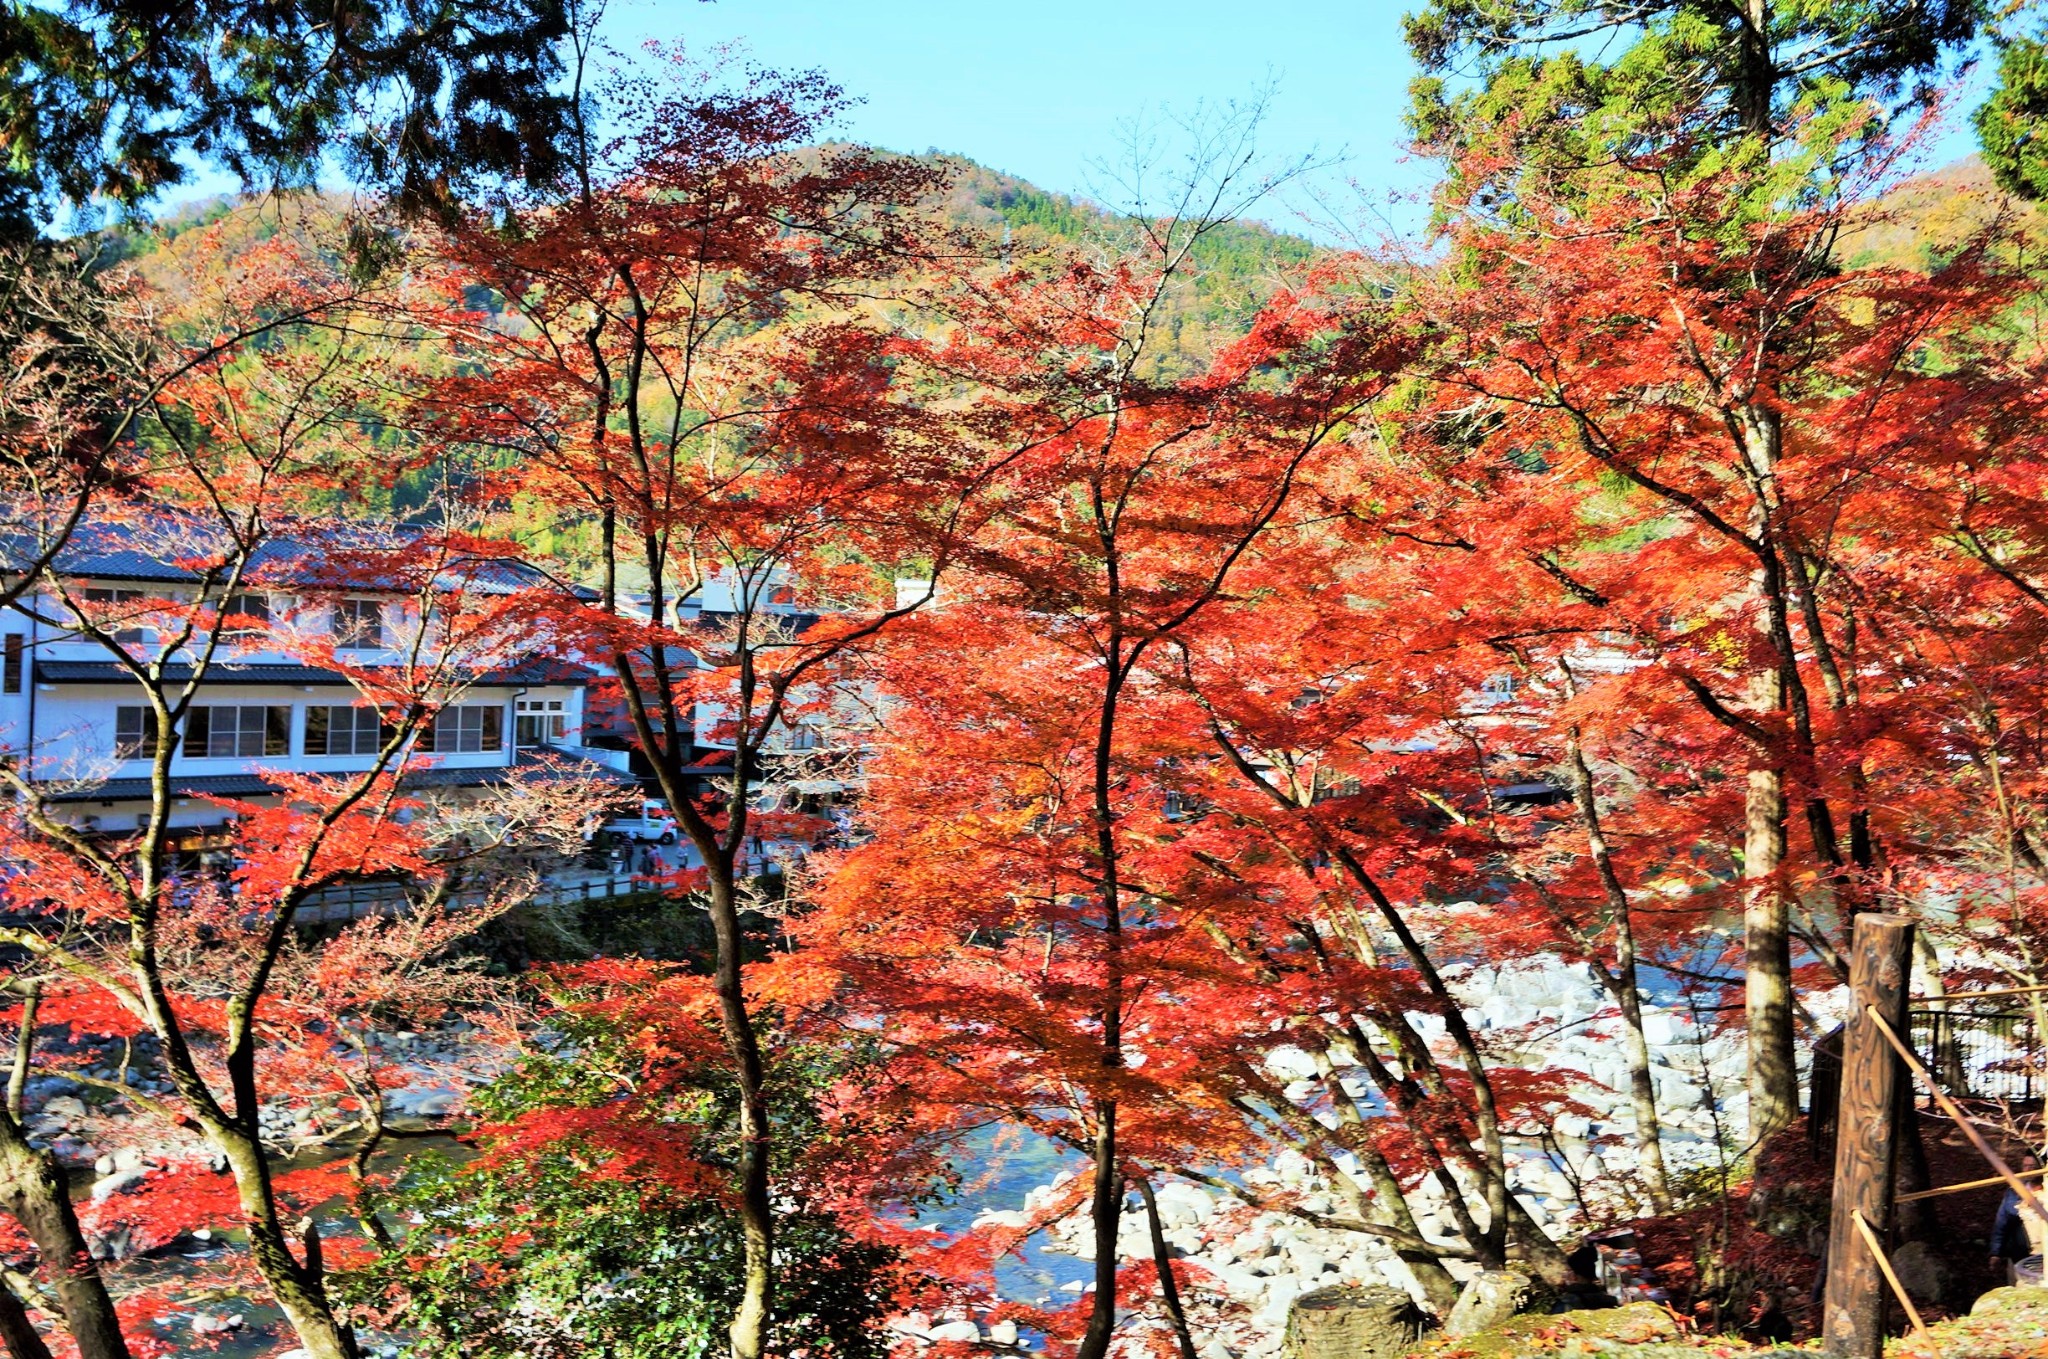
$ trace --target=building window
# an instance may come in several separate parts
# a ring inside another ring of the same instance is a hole
[[[183,751],[188,758],[251,758],[289,754],[290,709],[284,706],[218,705],[192,707],[187,717]]]
[[[391,731],[377,708],[363,706],[315,705],[307,708],[304,753],[308,755],[375,755]]]
[[[155,710],[142,706],[119,706],[116,712],[115,743],[115,755],[117,759],[152,759],[157,751],[158,729]]]
[[[443,709],[420,735],[419,747],[422,751],[439,754],[497,752],[503,749],[503,707],[496,705],[464,705]]]
[[[383,600],[350,598],[336,601],[334,632],[337,646],[348,648],[375,648],[383,645]]]
[[[145,598],[142,590],[130,588],[90,587],[83,591],[84,602],[95,606],[93,621],[103,628],[108,628],[115,642],[122,645],[139,644],[146,640],[147,631],[140,627],[118,625],[122,614],[133,616],[138,610],[133,608]]]
[[[521,699],[517,701],[516,742],[521,748],[536,747],[560,743],[566,740],[568,728],[564,701],[559,699],[539,700]]]
[[[20,633],[7,633],[4,638],[4,646],[0,646],[0,692],[15,694],[23,691],[25,635]]]
[[[243,592],[229,596],[221,606],[222,631],[228,636],[246,636],[267,634],[272,618],[272,601],[267,593]]]

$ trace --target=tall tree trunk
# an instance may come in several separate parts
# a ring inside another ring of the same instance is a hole
[[[1774,409],[1745,407],[1737,421],[1740,449],[1755,498],[1750,526],[1759,560],[1752,593],[1764,612],[1758,624],[1767,637],[1772,663],[1756,672],[1751,682],[1750,711],[1753,731],[1745,800],[1744,848],[1745,980],[1750,1143],[1756,1146],[1797,1119],[1799,1108],[1790,953],[1790,904],[1787,880],[1787,726],[1804,727],[1806,706],[1798,652],[1790,632],[1788,598],[1791,586],[1778,548],[1780,497],[1776,478],[1782,452],[1782,420]],[[1756,15],[1768,16],[1764,0],[1748,0]],[[1768,115],[1769,86],[1762,93]]]
[[[727,802],[727,825],[722,832],[694,806],[684,780],[692,717],[677,711],[667,682],[665,653],[655,648],[652,667],[661,706],[659,718],[650,712],[628,655],[612,657],[641,748],[654,763],[663,796],[705,863],[715,952],[713,978],[722,1034],[739,1094],[740,1140],[737,1171],[743,1254],[742,1292],[727,1330],[731,1359],[762,1359],[773,1308],[775,1218],[770,1183],[772,1128],[760,1037],[747,1004],[744,985],[745,941],[740,918],[739,869],[747,832],[747,798],[756,771],[754,739],[743,733],[734,753],[734,791]],[[739,710],[751,713],[753,697],[751,659],[742,635]],[[651,572],[654,615],[658,621],[663,578]]]
[[[1374,1148],[1353,1151],[1375,1190],[1374,1219],[1400,1230],[1421,1235],[1419,1225],[1386,1158]],[[1395,1255],[1407,1267],[1419,1286],[1430,1310],[1446,1316],[1456,1303],[1461,1287],[1438,1256],[1398,1246]]]
[[[22,1301],[4,1279],[0,1279],[0,1344],[4,1346],[9,1359],[52,1359],[51,1352],[34,1325]]]
[[[249,1233],[251,1256],[309,1359],[361,1359],[353,1332],[337,1315],[326,1291],[317,1238],[308,1224],[307,1257],[303,1264],[293,1255],[285,1225],[278,1217],[267,1157],[258,1137],[241,1128],[208,1128],[209,1137],[226,1158],[237,1185],[244,1222]]]
[[[1768,141],[1773,131],[1773,98],[1777,76],[1770,43],[1771,17],[1769,0],[1742,0],[1738,12],[1741,19],[1737,73],[1733,93],[1737,116],[1745,135]]]
[[[70,1200],[63,1173],[52,1154],[31,1147],[12,1118],[0,1112],[0,1207],[16,1219],[36,1246],[81,1359],[130,1359],[130,1353],[99,1269],[92,1260]]]
[[[723,1032],[740,1093],[739,1205],[743,1242],[743,1290],[728,1331],[733,1359],[762,1359],[772,1304],[774,1222],[769,1177],[770,1124],[760,1044],[746,1006],[743,984],[743,951],[733,858],[740,850],[736,843],[717,861],[712,876],[710,897],[716,947],[715,983]]]
[[[1545,1280],[1559,1284],[1572,1274],[1563,1253],[1514,1198],[1506,1182],[1505,1144],[1494,1091],[1483,1053],[1443,975],[1389,896],[1348,846],[1331,845],[1334,857],[1379,913],[1436,1003],[1471,1088],[1473,1109],[1483,1154],[1467,1163],[1478,1182],[1488,1210],[1487,1234],[1497,1243],[1512,1239],[1521,1247],[1525,1261]],[[1432,1096],[1441,1100],[1449,1095],[1426,1045],[1401,1016],[1391,1015],[1383,1025],[1396,1036],[1408,1074],[1426,1083]]]
[[[1112,1076],[1123,1067],[1122,1028],[1124,994],[1119,863],[1111,785],[1120,694],[1127,672],[1120,633],[1113,630],[1094,742],[1092,806],[1100,880],[1105,976],[1099,1019],[1101,1026],[1101,1061],[1106,1075]],[[1117,1126],[1118,1106],[1113,1094],[1095,1099],[1095,1173],[1091,1208],[1095,1257],[1095,1288],[1089,1321],[1077,1351],[1077,1359],[1104,1359],[1116,1323],[1117,1242],[1124,1196],[1122,1171],[1118,1163]]]
[[[1786,848],[1784,775],[1769,753],[1757,752],[1749,772],[1745,808],[1744,869],[1745,986],[1749,1141],[1755,1145],[1791,1124],[1798,1117],[1799,1091],[1793,1040],[1793,1003],[1789,939],[1789,913],[1783,876]]]
[[[1355,1209],[1361,1216],[1417,1237],[1422,1233],[1393,1169],[1370,1138],[1370,1130],[1355,1103],[1343,1089],[1327,1045],[1315,1052],[1319,1073],[1338,1117],[1338,1130],[1374,1190],[1369,1206],[1353,1187],[1352,1192],[1360,1201]],[[1437,1256],[1407,1247],[1396,1247],[1396,1256],[1410,1269],[1430,1309],[1446,1316],[1459,1295],[1460,1287]],[[1353,1183],[1350,1176],[1332,1164],[1331,1174],[1341,1193]]]
[[[1117,1249],[1122,1201],[1122,1178],[1117,1167],[1117,1105],[1114,1099],[1098,1099],[1095,1104],[1094,1173],[1091,1201],[1094,1253],[1094,1288],[1089,1321],[1076,1353],[1080,1359],[1100,1359],[1106,1354],[1115,1324],[1118,1265]]]
[[[1614,990],[1625,1021],[1623,1037],[1624,1058],[1629,1068],[1631,1107],[1637,1130],[1638,1152],[1652,1208],[1660,1214],[1672,1209],[1668,1172],[1661,1145],[1661,1117],[1658,1109],[1650,1050],[1643,1028],[1641,1001],[1633,976],[1635,969],[1632,957],[1627,964],[1628,977],[1620,978]]]

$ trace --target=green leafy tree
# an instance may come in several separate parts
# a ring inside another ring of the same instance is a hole
[[[580,109],[564,55],[571,45],[576,0],[196,0],[171,5],[137,0],[9,0],[0,15],[0,222],[17,232],[51,220],[65,205],[101,200],[129,207],[183,181],[194,160],[225,166],[251,185],[309,186],[331,156],[360,181],[391,189],[408,208],[433,207],[466,188],[501,176],[548,183],[566,166],[562,149]]]
[[[2021,36],[2002,44],[1997,87],[1976,113],[1974,119],[1983,154],[2001,188],[2030,200],[2048,199],[2048,44],[2039,36]]]
[[[361,1308],[409,1337],[409,1353],[427,1359],[687,1359],[724,1353],[746,1275],[742,1218],[726,1189],[740,1136],[737,1086],[714,1055],[715,1032],[703,1025],[703,1044],[642,1045],[632,1032],[667,988],[651,974],[623,987],[585,994],[550,1019],[560,1035],[482,1095],[477,1106],[488,1126],[476,1160],[421,1157],[395,1192],[357,1205],[383,1253],[345,1279],[346,1295]],[[766,1340],[769,1352],[827,1359],[881,1359],[887,1348],[881,1326],[898,1293],[898,1251],[853,1231],[842,1176],[874,1153],[874,1123],[848,1111],[847,1090],[864,1079],[866,1055],[857,1045],[786,1051],[771,1076],[786,1093],[777,1141],[776,1305]],[[389,1224],[409,1220],[417,1226],[398,1239]]]

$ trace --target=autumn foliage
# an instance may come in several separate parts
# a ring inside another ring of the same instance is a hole
[[[1243,1310],[1157,1229],[1157,1187],[1199,1184],[1229,1206],[1383,1242],[1428,1310],[1447,1314],[1472,1270],[1517,1268],[1570,1285],[1569,1244],[1531,1209],[1514,1167],[1563,1120],[1624,1106],[1638,1151],[1582,1201],[1581,1222],[1686,1207],[1644,998],[1673,986],[1746,1046],[1719,1154],[1725,1171],[1798,1116],[1800,1016],[1842,980],[1845,932],[1864,910],[1914,913],[1969,970],[2037,982],[2048,917],[2043,757],[2048,560],[2039,275],[2023,226],[1996,209],[1926,267],[1860,263],[1837,250],[1894,174],[1882,126],[1809,122],[1796,134],[1855,163],[1787,193],[1755,164],[1670,131],[1592,171],[1557,172],[1512,109],[1463,138],[1432,254],[1402,261],[1328,251],[1267,287],[1228,335],[1175,329],[1249,161],[1205,163],[1176,207],[1112,221],[1100,242],[1021,258],[942,221],[939,167],[822,140],[843,96],[819,78],[755,73],[727,86],[682,68],[622,90],[622,135],[578,147],[572,183],[424,225],[285,223],[176,296],[125,276],[92,306],[164,309],[111,398],[117,432],[83,452],[59,382],[24,383],[1,409],[8,495],[43,463],[59,469],[3,604],[36,591],[112,661],[152,716],[150,811],[132,833],[88,834],[53,808],[54,770],[5,766],[0,925],[18,1073],[0,1129],[0,1251],[31,1285],[0,1318],[19,1359],[59,1328],[91,1359],[149,1352],[108,1238],[145,1251],[230,1224],[308,1354],[356,1359],[358,1325],[403,1331],[427,1354],[869,1356],[916,1345],[889,1326],[916,1312],[1027,1326],[1053,1355],[1192,1354]],[[700,933],[688,959],[605,958],[491,978],[464,941],[535,894],[540,863],[574,855],[608,793],[546,758],[469,804],[424,792],[419,737],[464,688],[540,649],[597,671],[590,710],[677,819],[689,862],[642,878]],[[379,719],[375,768],[349,775],[272,771],[272,798],[221,794],[232,867],[204,881],[174,870],[169,755],[209,667],[230,663],[260,647],[341,676]],[[463,1018],[501,1077],[471,1102],[467,1158],[389,1174],[391,1035]],[[1536,955],[1579,966],[1601,994],[1625,1078],[1612,1089],[1479,1020],[1475,972]],[[116,1193],[74,1205],[22,1102],[32,1069],[106,1092],[181,1151]],[[1088,1172],[964,1231],[924,1229],[994,1128],[1064,1147]],[[95,526],[190,573],[193,589],[87,598],[50,565],[88,500]],[[1044,1303],[1003,1297],[995,1271],[1047,1231],[1082,1220],[1090,1290]],[[368,663],[313,616],[368,579],[398,597],[395,658]],[[399,883],[406,910],[339,930],[311,928],[327,888]],[[164,1087],[98,1077],[78,1035],[146,1044]],[[334,1163],[280,1173],[279,1109]],[[302,610],[254,620],[229,601],[288,583]],[[1284,1154],[1311,1166],[1326,1194],[1248,1175]],[[404,267],[361,258],[366,231]]]

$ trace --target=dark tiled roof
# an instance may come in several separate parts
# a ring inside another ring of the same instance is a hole
[[[216,663],[208,667],[205,683],[346,686],[351,682],[343,673],[309,665],[286,663]],[[458,677],[465,683],[501,686],[557,684],[572,685],[587,683],[596,672],[575,663],[536,656],[509,668]],[[38,681],[74,683],[133,683],[133,676],[117,662],[36,660],[34,672]],[[177,685],[191,679],[192,666],[175,662],[163,667],[163,680]]]
[[[793,634],[800,635],[817,625],[824,615],[809,611],[784,611],[763,605],[753,614],[755,626],[786,624]],[[733,626],[744,616],[740,612],[729,610],[700,610],[695,613],[695,621],[705,626]]]
[[[208,683],[233,684],[346,685],[350,681],[341,673],[303,664],[217,663],[209,666],[206,677]],[[38,681],[77,683],[131,683],[135,680],[126,668],[115,662],[38,660],[33,670]],[[183,683],[191,679],[192,667],[186,664],[170,664],[163,668],[163,679],[170,683]]]
[[[514,765],[476,768],[435,768],[410,771],[403,780],[405,787],[486,787],[502,783],[515,771],[535,772],[553,767],[530,751],[521,750]],[[242,773],[225,775],[173,776],[171,796],[256,797],[275,793],[278,789],[255,773]],[[83,787],[67,787],[45,794],[47,802],[72,803],[149,800],[152,792],[148,778],[122,778]],[[568,760],[575,774],[602,778],[623,784],[638,782],[630,776],[600,763],[559,751],[553,753]]]
[[[426,530],[414,525],[376,525],[337,521],[271,521],[271,535],[250,551],[244,574],[250,588],[275,587],[364,592],[411,590],[418,586],[425,563],[407,555],[425,539]],[[182,582],[197,579],[202,563],[233,560],[232,545],[218,523],[178,510],[147,508],[82,523],[56,557],[55,569],[65,576],[155,582]],[[596,598],[594,591],[558,582],[537,566],[513,558],[456,555],[435,564],[445,585],[498,594],[551,586],[569,590],[581,598]],[[0,566],[17,567],[35,558],[37,542],[25,533],[0,531]]]
[[[409,787],[439,787],[492,786],[505,781],[511,773],[522,770],[559,772],[564,776],[595,777],[622,784],[637,784],[638,780],[607,765],[559,750],[550,752],[560,762],[565,762],[571,767],[565,771],[531,751],[521,750],[515,765],[480,768],[441,768],[418,770],[407,774],[403,784]]]
[[[252,773],[211,776],[173,776],[172,797],[202,796],[241,797],[258,796],[274,792],[274,787]],[[45,794],[46,800],[58,803],[148,800],[151,796],[150,780],[146,778],[122,778],[80,788],[68,788]]]
[[[578,685],[585,684],[597,677],[598,671],[579,663],[547,656],[532,656],[510,667],[478,674],[473,682],[494,685],[546,685],[559,684]]]
[[[1561,802],[1569,798],[1569,790],[1548,782],[1528,782],[1494,788],[1494,795],[1499,801],[1527,802],[1545,804]]]

